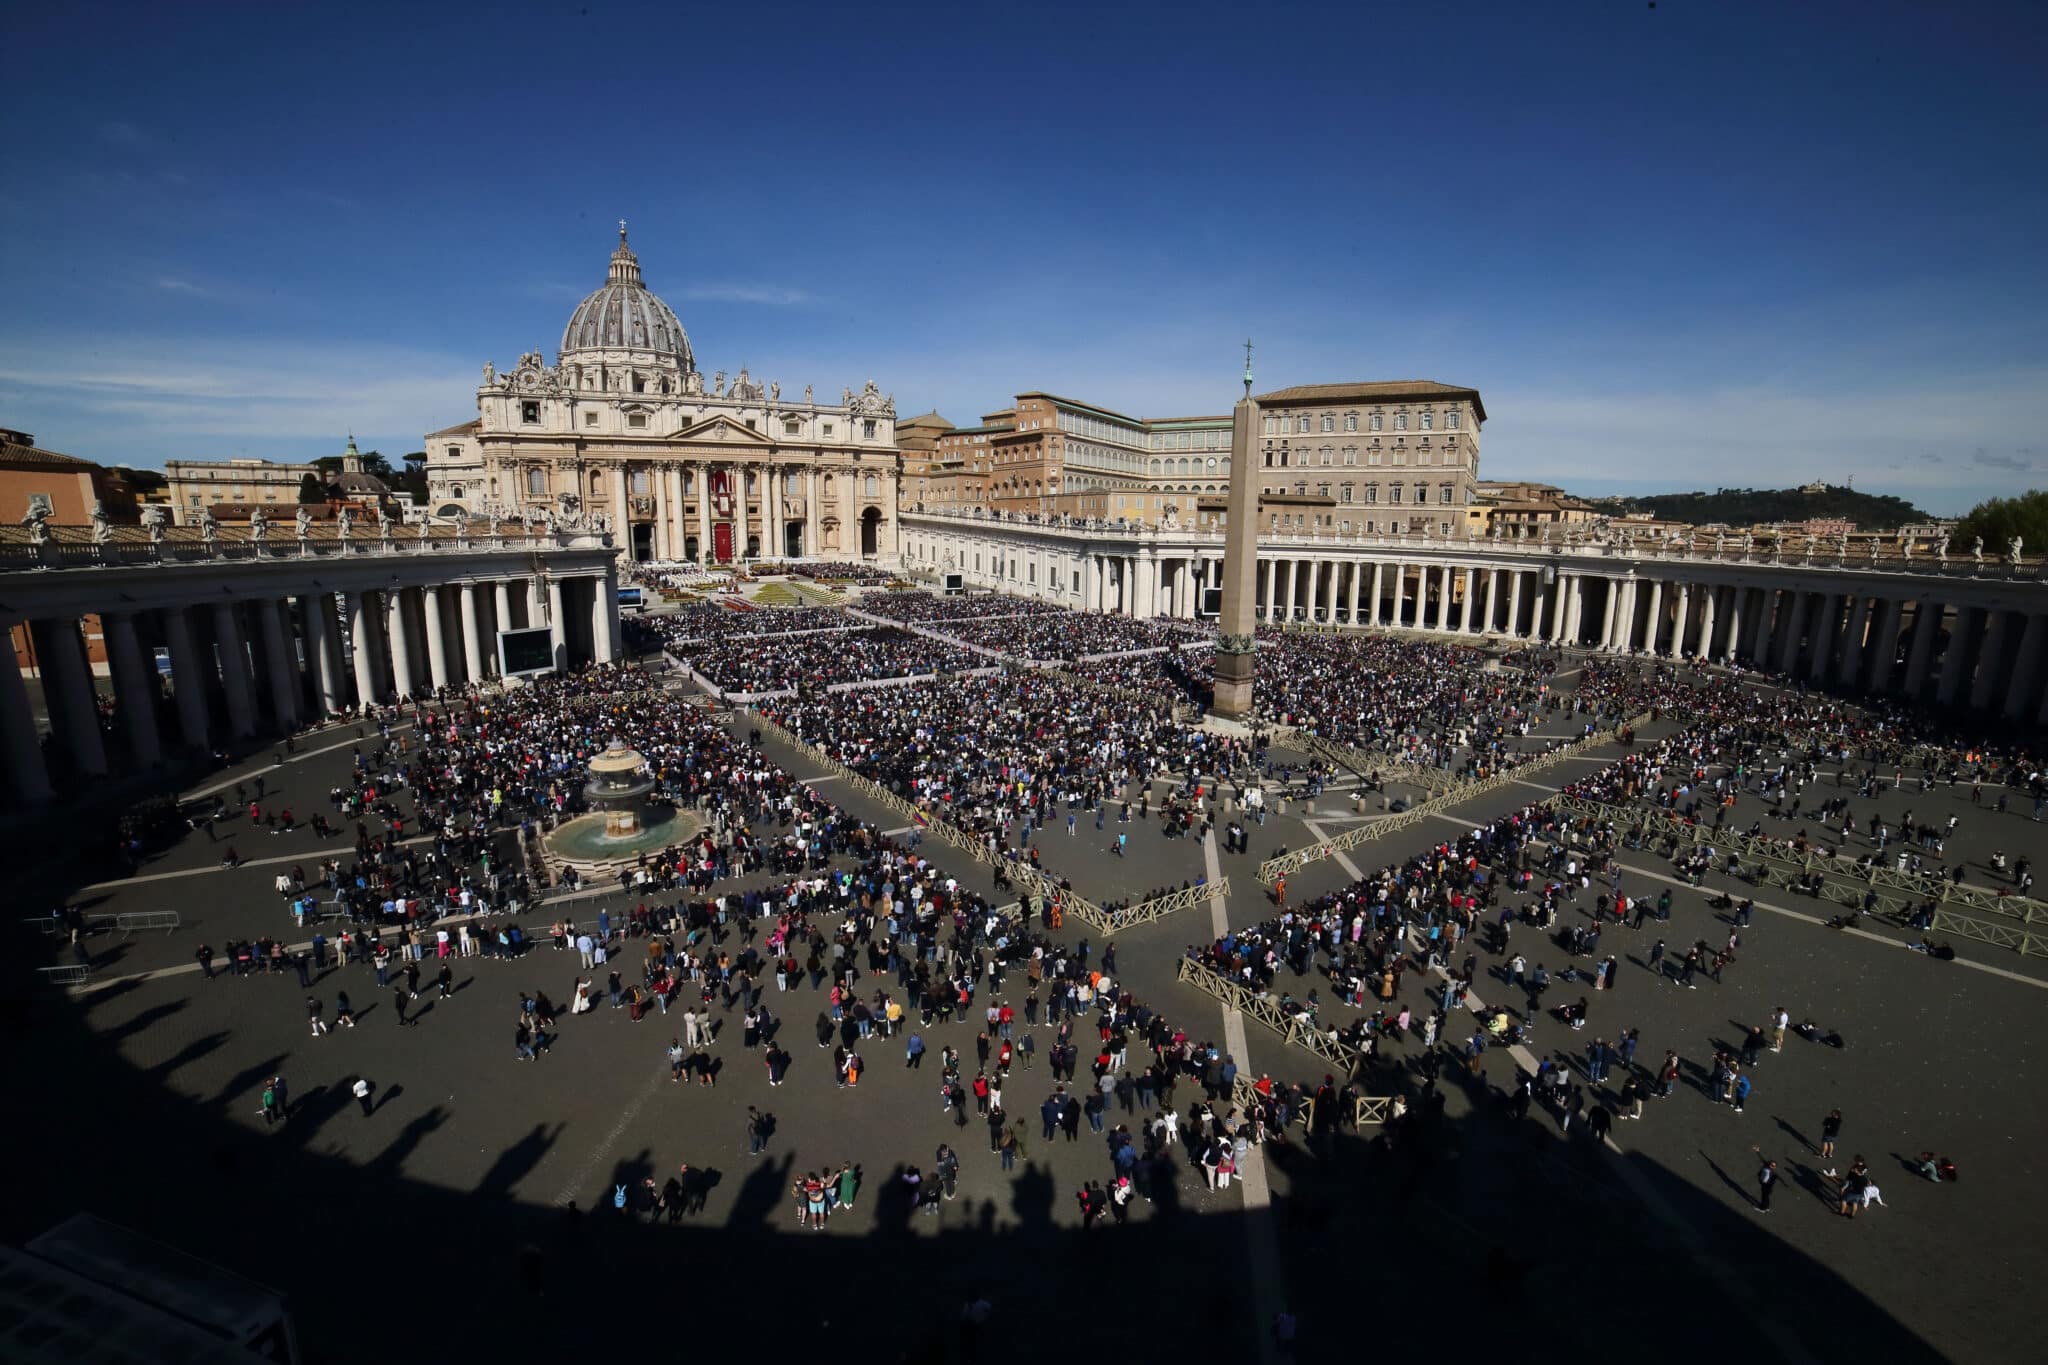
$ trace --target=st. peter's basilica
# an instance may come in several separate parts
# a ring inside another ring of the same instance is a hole
[[[869,380],[858,393],[844,388],[839,402],[817,402],[808,384],[798,398],[741,370],[731,379],[721,369],[707,382],[698,369],[689,338],[672,308],[646,287],[622,222],[605,284],[585,298],[568,319],[553,366],[539,352],[525,353],[508,373],[485,364],[474,420],[426,436],[429,508],[434,515],[537,517],[569,511],[607,523],[636,560],[892,557],[897,551],[897,457],[894,402]]]

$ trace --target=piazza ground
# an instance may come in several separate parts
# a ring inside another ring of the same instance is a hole
[[[1013,1073],[1008,1097],[1028,1151],[1006,1176],[978,1120],[956,1129],[943,1117],[935,1065],[906,1072],[899,1043],[872,1040],[863,1085],[839,1091],[810,1036],[821,1000],[809,990],[766,994],[795,1065],[779,1090],[730,1030],[715,1092],[670,1084],[662,1050],[677,1027],[608,1010],[563,1022],[557,1047],[537,1065],[515,1060],[511,1035],[522,988],[567,999],[577,962],[541,946],[521,962],[462,961],[452,1001],[421,1000],[421,1028],[401,1031],[366,967],[326,973],[311,993],[350,992],[360,1027],[312,1039],[294,976],[205,981],[189,965],[197,942],[291,931],[271,878],[320,851],[309,832],[275,836],[223,825],[248,865],[222,872],[219,847],[196,833],[118,881],[55,821],[22,833],[11,860],[21,915],[66,899],[96,911],[177,909],[177,934],[90,940],[96,985],[75,996],[36,990],[22,978],[48,951],[25,932],[8,958],[15,1120],[5,1127],[14,1189],[0,1217],[16,1242],[85,1208],[215,1259],[289,1293],[310,1360],[398,1349],[739,1349],[772,1361],[842,1351],[889,1359],[1034,1360],[1079,1348],[1147,1359],[1187,1350],[1257,1352],[1254,1247],[1275,1246],[1273,1275],[1310,1351],[1498,1348],[1543,1359],[1636,1344],[1684,1357],[1829,1361],[1880,1349],[1893,1361],[2018,1359],[2038,1334],[2044,1250],[2039,1035],[2048,964],[1968,943],[1949,964],[1901,950],[1905,934],[1822,929],[1815,902],[1768,894],[1725,981],[1682,991],[1641,970],[1650,941],[1726,937],[1703,892],[1675,885],[1673,921],[1602,940],[1625,964],[1583,1033],[1538,1020],[1532,1051],[1580,1055],[1590,1038],[1641,1028],[1640,1063],[1679,1049],[1691,1081],[1600,1149],[1538,1112],[1516,1124],[1499,1110],[1512,1059],[1492,1051],[1483,1085],[1447,1078],[1445,1114],[1424,1139],[1392,1151],[1369,1130],[1323,1154],[1269,1146],[1270,1213],[1204,1188],[1197,1170],[1122,1227],[1080,1233],[1073,1190],[1109,1171],[1101,1138],[1039,1141],[1045,1066]],[[1201,847],[1134,820],[1125,859],[1087,821],[1040,835],[1044,863],[1098,901],[1178,884],[1203,870]],[[1214,1002],[1174,980],[1177,957],[1213,932],[1206,908],[1117,936],[1118,975],[1194,1037],[1223,1039]],[[1748,1111],[1739,1115],[1699,1093],[1699,1065],[1777,1004],[1843,1031],[1845,1051],[1792,1041],[1757,1068]],[[1255,863],[1361,819],[1344,786],[1253,831],[1251,855],[1220,855],[1232,925],[1273,914]],[[1989,853],[2040,855],[2042,825],[1970,805],[1963,788],[1880,799],[1877,810],[1963,820],[1950,849],[1984,883]],[[1347,855],[1368,870],[1548,791],[1613,755],[1602,750]],[[608,1211],[610,1190],[688,1163],[715,1178],[703,1208],[678,1229],[632,1227]],[[358,741],[350,727],[323,730],[265,778],[269,803],[324,813]],[[1888,1204],[1853,1222],[1831,1215],[1810,1143],[1833,1107],[1846,1112],[1843,1153],[1867,1155]],[[860,1200],[820,1234],[798,1232],[787,1190],[792,1177],[849,1160],[864,1172]],[[962,1154],[961,1194],[934,1219],[910,1218],[892,1178],[907,1163],[928,1169],[941,1141]],[[1314,1082],[1322,1064],[1248,1023],[1248,1072]],[[811,759],[770,742],[769,754],[857,813],[892,828]],[[1780,1161],[1787,1182],[1768,1218],[1753,1211],[1754,1144]],[[520,917],[528,928],[625,904],[617,894],[565,897]],[[297,1115],[269,1132],[256,1112],[263,1080],[289,1077]],[[1924,1147],[1954,1156],[1965,1179],[1937,1188],[1903,1168]],[[1293,903],[1350,880],[1339,859],[1289,880]],[[1649,854],[1624,855],[1628,890],[1655,892],[1670,869]],[[776,1117],[768,1154],[749,1158],[743,1126],[749,1104]],[[923,851],[985,893],[986,872],[933,839]],[[273,760],[267,749],[191,788],[250,781]],[[958,1323],[960,1304],[980,1295],[995,1311],[973,1339]],[[355,1075],[375,1078],[381,1099],[366,1119],[346,1095]],[[1565,953],[1519,929],[1515,949],[1558,968]],[[971,1058],[974,1025],[923,1031]],[[1474,995],[1518,1006],[1484,969]],[[1426,979],[1411,973],[1403,994],[1419,1008]]]

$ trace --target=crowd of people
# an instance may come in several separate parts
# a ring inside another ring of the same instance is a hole
[[[1068,614],[1067,610],[1056,603],[992,594],[943,596],[921,591],[894,591],[866,594],[858,601],[860,610],[905,623],[937,627],[954,623],[989,619]]]
[[[1164,619],[1136,620],[1117,616],[1070,611],[1056,611],[1023,616],[953,621],[942,627],[953,638],[1019,658],[1041,661],[1072,661],[1088,655],[1185,645],[1203,631],[1196,623]]]
[[[987,658],[961,647],[895,627],[868,627],[860,629],[780,635],[758,635],[677,646],[673,652],[714,686],[727,693],[758,694],[795,690],[810,696],[836,684],[955,672],[988,665]]]

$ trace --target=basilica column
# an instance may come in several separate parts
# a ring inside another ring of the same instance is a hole
[[[10,645],[0,660],[0,738],[4,738],[4,750],[17,804],[32,805],[49,800],[53,794],[36,724],[16,652]]]
[[[450,686],[452,678],[448,663],[444,604],[438,587],[428,586],[421,589],[422,615],[424,620],[429,673],[433,688],[437,691]]]
[[[218,602],[213,609],[216,646],[227,705],[231,732],[235,737],[247,737],[256,734],[257,725],[248,658],[236,604]]]
[[[712,527],[711,468],[710,463],[699,461],[694,468],[694,474],[698,512],[698,545],[700,561],[710,557],[715,558],[715,546]]]
[[[554,667],[558,670],[566,671],[569,663],[564,602],[563,581],[558,577],[550,574],[548,582],[548,622],[551,633],[551,650]]]
[[[611,471],[613,482],[613,526],[615,547],[628,558],[632,558],[633,546],[632,528],[629,519],[628,486],[630,475],[627,464],[622,461],[615,464]]]
[[[153,669],[145,670],[131,613],[102,613],[101,621],[115,692],[117,718],[127,738],[129,750],[138,769],[149,769],[162,757],[155,705],[157,692]]]
[[[671,468],[658,466],[653,471],[651,482],[654,499],[654,518],[651,550],[656,560],[672,560],[677,558],[671,547],[672,502],[670,494]]]
[[[494,582],[494,619],[497,631],[516,629],[511,609],[509,585],[506,580],[501,579]]]
[[[1158,606],[1159,586],[1157,581],[1159,565],[1148,552],[1139,559],[1138,572],[1138,600],[1139,608],[1137,615],[1139,619],[1150,619],[1159,615]]]
[[[805,469],[805,541],[807,557],[817,558],[822,554],[822,539],[819,472],[814,464]],[[961,566],[963,572],[966,566],[964,559]]]
[[[771,463],[761,467],[764,482],[763,503],[765,522],[763,533],[763,557],[771,559],[783,558],[784,541],[782,529],[780,475],[776,467]]]
[[[462,626],[462,635],[466,661],[465,681],[482,682],[486,676],[483,664],[483,653],[476,606],[474,583],[465,582],[460,585],[459,607]]]
[[[401,698],[411,695],[416,689],[412,666],[411,646],[407,624],[407,589],[397,588],[385,591],[386,625],[390,648],[393,682],[396,696]]]
[[[289,599],[264,599],[257,604],[259,626],[262,632],[272,695],[272,706],[278,725],[288,731],[296,729],[300,722],[300,699],[302,691],[296,662],[293,657],[291,620]]]
[[[615,576],[609,571],[603,576],[591,579],[593,594],[591,623],[594,661],[598,663],[611,663],[616,655],[614,638],[617,628]]]
[[[900,494],[899,477],[894,469],[885,469],[881,476],[882,514],[878,531],[878,555],[893,556],[900,562],[901,552],[899,540],[900,530],[898,519]]]

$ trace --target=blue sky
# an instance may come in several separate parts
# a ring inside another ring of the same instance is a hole
[[[1249,334],[1262,385],[1429,376],[1484,392],[1483,474],[1547,479],[1591,492],[1853,480],[1952,513],[1982,496],[2048,484],[2048,356],[2043,6],[1586,2],[1570,5],[814,8],[504,4],[424,18],[417,7],[16,6],[0,22],[13,67],[0,164],[11,202],[0,227],[0,421],[75,455],[151,466],[173,456],[299,458],[336,451],[346,431],[394,456],[473,414],[480,365],[555,346],[575,301],[602,281],[617,218],[626,217],[648,281],[684,318],[704,370],[735,369],[832,394],[872,376],[907,414],[935,408],[960,423],[1037,387],[1148,415],[1226,411]]]

